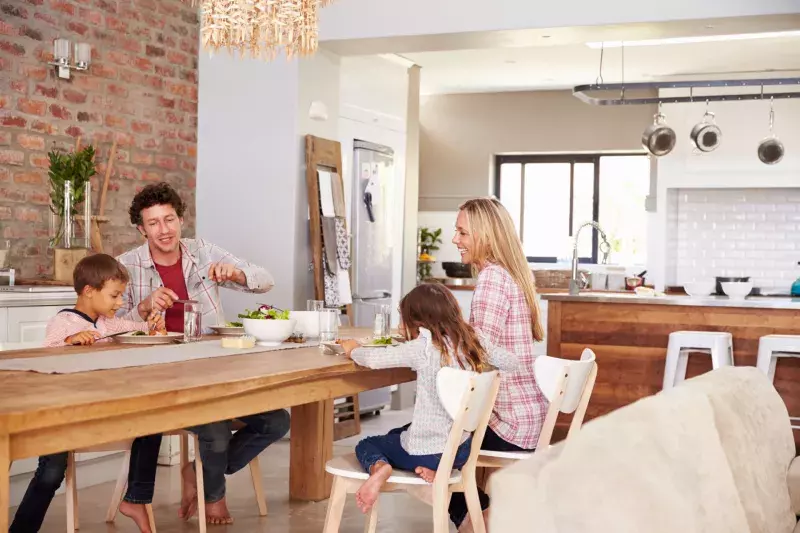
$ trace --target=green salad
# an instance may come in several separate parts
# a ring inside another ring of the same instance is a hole
[[[241,322],[227,322],[226,327],[230,327],[237,328],[243,327],[243,323]]]
[[[239,318],[246,319],[277,320],[289,320],[289,311],[285,310],[281,310],[267,305],[261,305],[257,311],[251,311],[247,309],[242,313],[238,315]]]
[[[372,344],[381,345],[392,345],[393,341],[392,337],[390,336],[386,336],[388,337],[382,337],[376,338],[372,340]]]
[[[146,336],[147,334],[146,332],[142,331],[136,331],[131,334],[133,336]]]

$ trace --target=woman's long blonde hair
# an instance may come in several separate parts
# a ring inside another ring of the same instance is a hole
[[[537,302],[535,280],[524,253],[522,244],[510,215],[500,201],[494,198],[476,198],[464,202],[459,209],[465,213],[473,242],[472,250],[470,250],[473,271],[477,272],[489,264],[497,264],[507,270],[524,294],[531,313],[532,333],[535,341],[543,341],[544,333],[540,319],[540,310]]]

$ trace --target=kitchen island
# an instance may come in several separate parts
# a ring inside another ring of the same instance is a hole
[[[597,382],[587,412],[587,420],[661,391],[669,333],[681,330],[730,332],[733,336],[734,360],[736,366],[756,365],[759,337],[771,334],[800,335],[800,298],[755,297],[737,301],[724,297],[693,298],[686,296],[664,296],[640,297],[630,294],[608,294],[587,293],[574,296],[563,294],[544,294],[541,299],[548,301],[547,352],[550,356],[577,359],[587,346],[596,352],[598,366]],[[800,416],[800,359],[783,358],[778,363],[775,375],[775,385],[792,416]],[[710,357],[700,354],[690,354],[686,378],[694,377],[711,369]],[[800,432],[795,432],[796,443],[800,444]]]

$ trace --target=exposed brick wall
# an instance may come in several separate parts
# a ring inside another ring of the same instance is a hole
[[[199,23],[196,10],[178,0],[0,0],[0,235],[12,241],[12,262],[22,277],[52,274],[52,251],[48,250],[49,212],[48,204],[47,153],[53,146],[72,150],[79,135],[83,146],[91,142],[97,150],[98,175],[93,179],[94,201],[96,205],[112,142],[116,138],[118,147],[105,210],[111,221],[103,225],[105,252],[117,254],[143,242],[128,221],[127,210],[133,195],[149,182],[164,180],[175,186],[190,206],[185,225],[189,237],[194,225],[198,77],[197,64]],[[91,44],[93,60],[88,72],[73,72],[70,80],[60,79],[46,62],[52,60],[53,39],[60,37]]]

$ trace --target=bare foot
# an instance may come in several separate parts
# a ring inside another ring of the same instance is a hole
[[[195,513],[197,509],[197,492],[196,475],[192,463],[188,463],[184,467],[181,472],[184,496],[181,502],[180,508],[178,512],[179,517],[185,520],[189,520]]]
[[[474,533],[474,529],[469,514],[468,514],[458,529],[458,533]],[[483,511],[484,526],[487,532],[488,533],[489,515],[489,510],[488,508]]]
[[[423,467],[417,467],[414,472],[418,475],[428,483],[433,483],[436,475],[436,471]]]
[[[474,529],[473,529],[471,520],[469,515],[467,515],[458,528],[458,533],[474,533]]]
[[[125,501],[121,501],[119,508],[120,513],[134,521],[141,533],[152,533],[150,526],[149,520],[145,506],[145,504],[136,504]]]
[[[356,493],[356,501],[359,508],[364,514],[368,513],[377,500],[381,489],[385,482],[391,475],[393,470],[391,466],[384,462],[378,462],[372,467],[370,476],[362,485]]]
[[[205,507],[206,513],[206,523],[214,525],[228,525],[233,524],[234,521],[227,507],[225,498],[213,503],[206,503]]]

